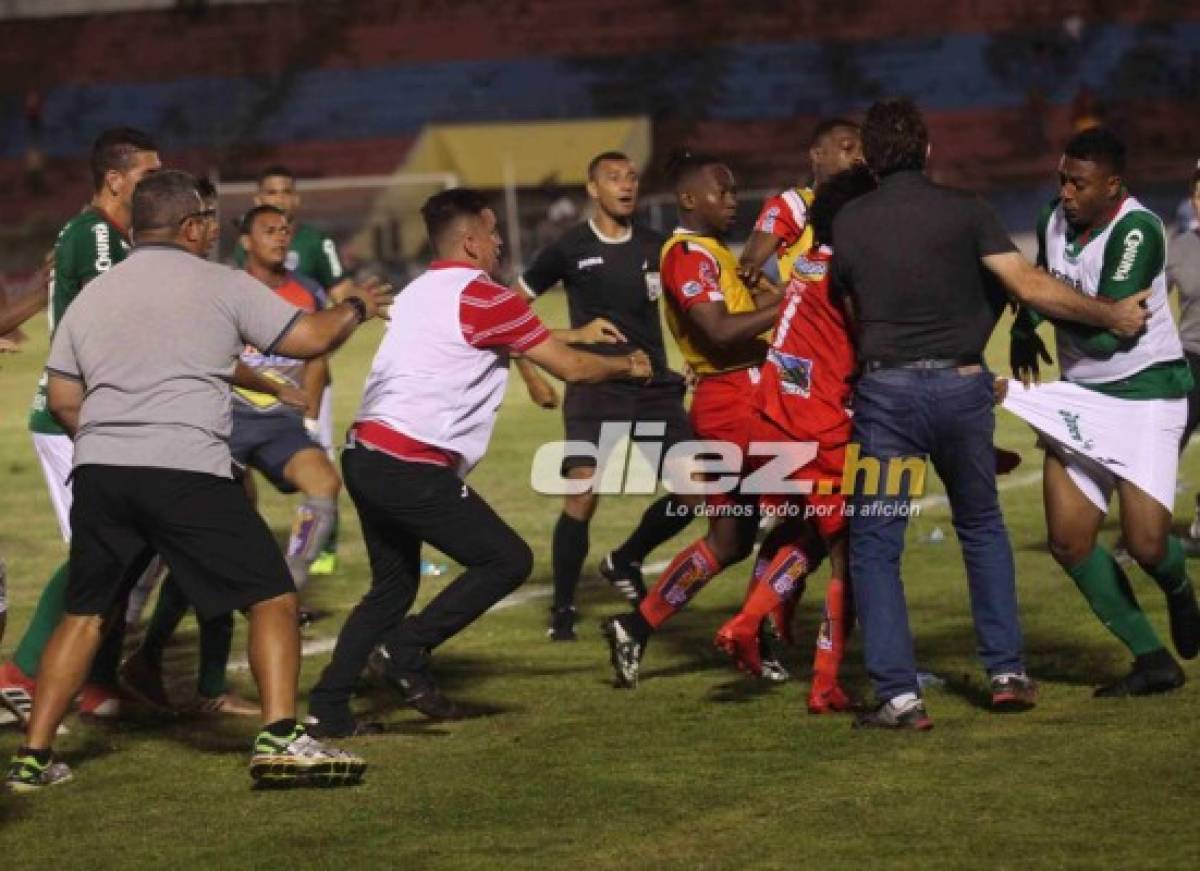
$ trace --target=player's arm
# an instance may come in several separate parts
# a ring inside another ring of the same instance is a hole
[[[44,292],[29,291],[23,294],[17,302],[0,311],[0,336],[6,335],[17,329],[38,312],[47,306],[48,300]],[[47,276],[45,270],[40,270],[33,280],[44,287]]]
[[[699,303],[688,308],[683,316],[710,345],[719,348],[726,348],[751,340],[772,327],[777,320],[780,304],[778,299],[753,312],[730,313],[726,307],[724,301]]]
[[[51,415],[70,437],[74,438],[78,428],[80,411],[82,406],[85,392],[84,384],[78,377],[61,372],[48,370],[47,393],[47,408]]]
[[[513,356],[513,363],[524,383],[531,400],[539,407],[552,410],[558,406],[558,395],[553,385],[545,378],[534,364],[523,356]]]
[[[303,409],[305,418],[314,420],[318,418],[324,391],[329,382],[329,361],[327,355],[308,360],[304,367],[301,390],[305,399]]]
[[[731,347],[754,338],[774,325],[780,305],[781,296],[753,312],[730,313],[727,308],[719,279],[720,265],[703,249],[678,244],[672,247],[665,255],[662,272],[664,289],[672,304],[692,331],[713,348]]]
[[[807,219],[807,208],[797,194],[788,194],[773,196],[766,200],[740,256],[738,274],[749,288],[757,288],[763,275],[762,268],[771,255],[797,242],[805,230]],[[787,276],[781,276],[781,280],[786,280]]]
[[[510,288],[516,294],[531,304],[547,290],[561,282],[565,274],[565,260],[557,244],[552,244],[539,251],[524,272],[516,278]],[[519,354],[513,354],[512,359],[531,400],[540,408],[551,409],[558,407],[559,399],[556,389],[534,364]],[[578,341],[568,335],[572,330],[551,330],[560,341],[567,342]]]
[[[310,359],[324,355],[340,347],[359,325],[375,317],[386,318],[394,295],[393,287],[375,278],[351,292],[345,301],[322,311],[298,314],[291,325],[269,350],[286,356],[302,359]]]
[[[542,342],[523,352],[523,356],[567,383],[595,383],[622,378],[646,380],[653,374],[649,359],[643,351],[637,350],[628,355],[616,356],[603,356],[575,349],[551,335]]]

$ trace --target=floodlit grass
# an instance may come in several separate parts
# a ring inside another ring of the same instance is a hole
[[[1042,703],[1029,715],[996,716],[981,707],[985,683],[975,661],[963,569],[945,507],[932,506],[911,524],[904,568],[920,663],[947,681],[927,697],[937,728],[930,734],[857,734],[844,718],[816,719],[804,714],[805,679],[775,687],[741,678],[713,650],[710,637],[744,592],[747,566],[728,571],[650,644],[637,692],[614,691],[596,621],[620,604],[594,572],[596,558],[621,539],[648,500],[607,498],[593,523],[579,643],[553,645],[545,639],[550,537],[559,502],[530,493],[527,470],[534,447],[561,434],[559,416],[533,408],[515,377],[488,457],[471,482],[533,545],[538,562],[519,603],[487,615],[435,655],[435,668],[448,693],[482,712],[466,722],[430,725],[382,688],[361,699],[361,708],[389,723],[390,735],[352,742],[371,762],[366,782],[353,790],[252,793],[246,765],[253,724],[174,721],[137,714],[112,731],[77,723],[58,749],[75,768],[76,782],[31,798],[0,796],[0,867],[61,867],[729,868],[794,866],[940,868],[1108,867],[1177,869],[1196,866],[1200,693],[1193,685],[1169,697],[1127,702],[1094,702],[1091,686],[1119,675],[1127,665],[1121,646],[1104,631],[1045,550],[1036,453],[1028,429],[1001,412],[999,443],[1022,451],[1027,462],[1004,481],[1003,501],[1015,549],[1030,668],[1043,685]],[[14,647],[45,579],[64,554],[25,427],[25,413],[47,345],[43,327],[33,324],[34,338],[18,356],[0,356],[0,550],[8,560],[12,606],[4,654]],[[344,497],[342,568],[335,577],[315,580],[317,600],[336,614],[311,630],[314,638],[332,635],[368,581],[356,516]],[[339,425],[352,415],[377,335],[373,327],[354,339],[336,360]],[[174,688],[185,694],[194,668],[195,627],[189,618],[169,656]],[[1136,567],[1130,574],[1157,628],[1167,632],[1162,596]],[[810,584],[799,636],[811,643],[825,572]],[[262,488],[264,511],[282,536],[289,523],[289,501]],[[848,682],[862,696],[866,692],[856,638],[849,654]],[[306,659],[301,687],[311,687],[328,654]],[[0,754],[7,756],[20,742],[17,732],[0,728]],[[652,558],[666,558],[701,529],[697,524]],[[540,304],[552,322],[563,323],[561,299]],[[794,652],[792,665],[804,675],[808,648]],[[232,677],[240,691],[254,693],[247,672]],[[1184,479],[1197,482],[1198,463],[1185,460]],[[948,535],[941,543],[922,542],[937,526]],[[1179,517],[1189,516],[1190,494],[1182,494]],[[426,580],[426,597],[446,577]]]

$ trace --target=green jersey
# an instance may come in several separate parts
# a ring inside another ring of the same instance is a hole
[[[69,306],[87,283],[127,257],[131,246],[123,230],[114,223],[99,209],[90,205],[62,227],[54,246],[54,260],[48,283],[49,306],[48,311],[51,335]],[[29,419],[29,429],[36,433],[59,434],[64,432],[46,409],[46,376],[43,372],[37,388]]]
[[[299,274],[317,282],[323,290],[327,290],[342,280],[344,273],[338,254],[335,242],[329,237],[308,224],[297,224],[284,265],[288,271]],[[235,252],[235,262],[240,268],[245,266],[245,253],[239,244]]]

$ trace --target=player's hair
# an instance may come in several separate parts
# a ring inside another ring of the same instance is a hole
[[[440,251],[446,232],[459,218],[477,216],[490,207],[487,198],[479,191],[469,188],[450,188],[430,197],[421,208],[421,212],[429,239],[435,251]]]
[[[266,167],[258,174],[256,181],[260,187],[267,178],[274,177],[285,177],[295,182],[296,177],[294,173],[286,166],[279,164],[274,164]]]
[[[877,176],[882,177],[898,171],[924,169],[929,141],[927,128],[919,111],[908,97],[878,101],[869,108],[861,129],[864,156],[867,164]]]
[[[598,154],[589,161],[587,169],[587,175],[589,179],[594,180],[596,172],[600,164],[605,161],[629,161],[629,157],[625,153],[614,150],[609,150]]]
[[[132,231],[135,237],[140,233],[164,229],[177,229],[184,220],[198,212],[202,206],[197,189],[197,180],[191,174],[177,170],[165,170],[144,177],[137,185],[132,195]]]
[[[837,129],[846,128],[856,131],[860,131],[860,125],[853,121],[839,117],[835,117],[822,120],[816,126],[813,131],[810,141],[810,147],[815,147],[823,138]]]
[[[98,191],[103,185],[105,176],[108,171],[126,171],[131,165],[135,154],[139,152],[158,151],[157,145],[149,135],[137,129],[128,127],[119,127],[106,130],[93,142],[90,160],[90,166],[93,184],[93,190]]]
[[[255,206],[247,210],[242,216],[238,223],[239,232],[244,235],[251,233],[255,222],[260,215],[269,214],[286,218],[287,214],[280,208],[270,205],[263,204]]]
[[[832,244],[832,229],[835,216],[845,204],[858,197],[875,190],[878,184],[871,171],[865,165],[859,164],[829,178],[818,188],[816,196],[809,210],[809,218],[817,244]]]
[[[218,196],[217,188],[213,182],[207,177],[202,176],[197,179],[196,189],[203,201],[215,200]]]
[[[1069,140],[1064,148],[1064,155],[1075,159],[1089,161],[1106,166],[1117,176],[1124,176],[1126,164],[1126,149],[1124,143],[1110,127],[1096,126],[1077,133]]]
[[[673,150],[668,154],[665,166],[667,176],[677,192],[692,180],[700,171],[710,166],[723,164],[722,160],[714,155],[691,151],[687,148],[678,148]]]

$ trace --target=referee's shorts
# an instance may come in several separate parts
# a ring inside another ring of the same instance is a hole
[[[580,441],[599,446],[604,423],[630,423],[630,438],[634,445],[647,441],[662,442],[664,452],[677,443],[693,439],[692,430],[683,402],[686,386],[681,378],[642,385],[618,381],[595,384],[570,384],[566,386],[563,408],[565,440]],[[597,457],[593,454],[568,455],[562,461],[561,472],[564,476],[572,469],[597,467]],[[637,423],[661,423],[660,433],[643,438],[632,434]],[[608,458],[600,457],[601,462]]]
[[[159,553],[201,618],[207,619],[296,591],[280,550],[268,527],[249,501],[241,485],[231,479],[203,473],[162,468],[86,465],[75,469],[69,577],[65,601],[65,612],[74,615],[103,615],[124,601],[152,555]]]

